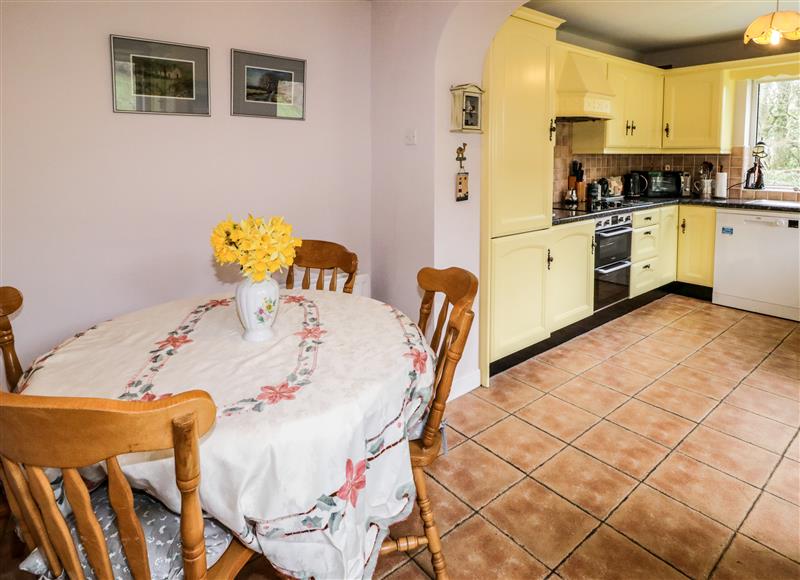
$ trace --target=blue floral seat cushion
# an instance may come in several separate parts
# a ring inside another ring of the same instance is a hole
[[[167,509],[164,505],[145,493],[134,490],[133,494],[135,511],[142,525],[151,571],[151,576],[154,580],[161,579],[175,580],[184,578],[180,531],[180,516]],[[118,580],[133,579],[124,554],[116,521],[116,515],[109,502],[107,485],[103,484],[90,494],[95,515],[103,531],[114,576]],[[204,533],[208,568],[216,563],[231,543],[233,537],[228,530],[214,520],[206,518]],[[20,569],[45,579],[53,580],[40,549],[35,549],[20,565]],[[89,565],[85,549],[79,539],[74,514],[66,516],[67,524],[77,547],[80,563],[87,580],[92,580],[96,577]]]

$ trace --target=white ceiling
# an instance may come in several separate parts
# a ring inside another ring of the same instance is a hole
[[[561,29],[634,50],[645,52],[695,45],[741,37],[748,24],[757,17],[775,10],[775,0],[530,0],[526,6],[566,20]],[[797,10],[800,4],[799,0],[781,0],[781,10]]]

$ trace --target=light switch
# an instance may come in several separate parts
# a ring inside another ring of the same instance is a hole
[[[404,140],[405,145],[410,146],[415,146],[417,143],[417,133],[416,129],[407,129],[405,133]]]

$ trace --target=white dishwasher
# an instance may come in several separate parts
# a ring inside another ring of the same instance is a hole
[[[741,210],[726,210],[717,210],[716,224],[714,281],[712,301],[717,304],[794,320],[800,320],[800,213]]]

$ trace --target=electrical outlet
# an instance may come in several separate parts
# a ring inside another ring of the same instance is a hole
[[[666,171],[670,171],[671,169],[671,165],[669,164],[665,164],[664,166],[664,170]]]
[[[417,143],[417,133],[416,129],[407,129],[404,136],[404,141],[405,145],[410,146],[415,146]]]

